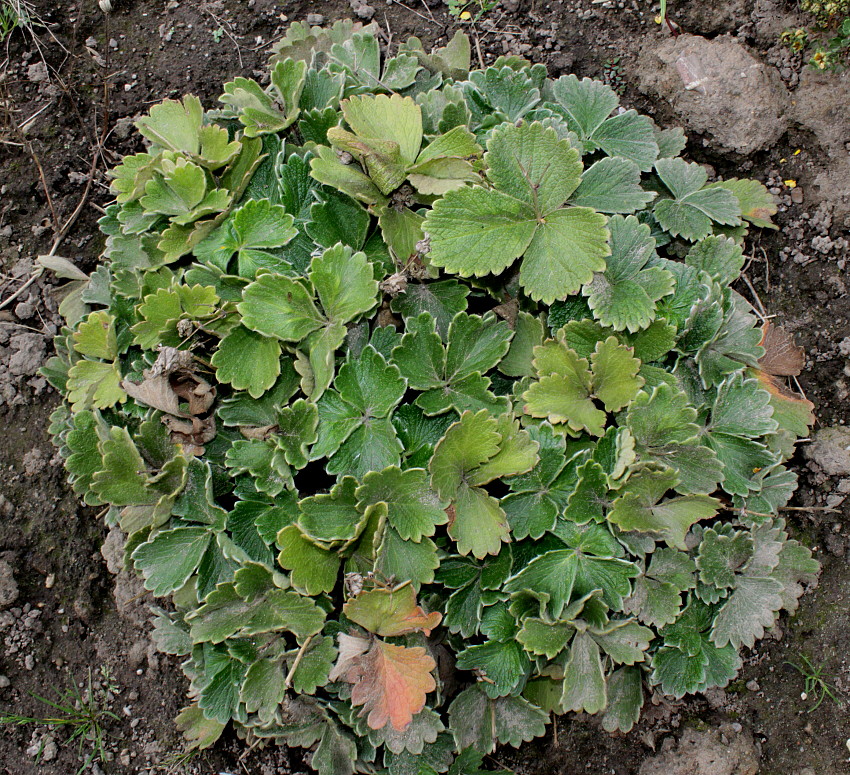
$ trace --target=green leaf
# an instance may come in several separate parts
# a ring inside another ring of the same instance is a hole
[[[301,641],[319,632],[324,624],[325,614],[312,600],[295,592],[282,590],[276,585],[273,573],[260,564],[250,563],[239,569],[234,576],[234,582],[221,584],[207,597],[203,605],[188,617],[193,641],[219,643],[235,635],[248,636],[283,630],[291,632]]]
[[[605,730],[610,733],[617,731],[627,734],[639,720],[641,708],[643,704],[643,690],[640,670],[635,668],[623,667],[607,676],[607,682],[608,704],[602,720],[602,725]]]
[[[516,693],[523,687],[531,671],[531,663],[522,646],[514,641],[501,642],[490,640],[486,643],[467,647],[457,655],[456,667],[460,670],[479,670],[486,678],[484,689],[488,697],[494,698]]]
[[[109,437],[101,442],[102,467],[93,473],[91,486],[94,493],[103,501],[116,506],[130,505],[149,502],[151,497],[147,486],[146,465],[128,432],[125,428],[111,427],[109,431]]]
[[[711,584],[720,589],[735,587],[735,573],[753,557],[753,540],[747,533],[740,531],[731,531],[727,533],[719,533],[711,527],[703,531],[696,559],[696,565],[700,573],[700,580],[705,584]]]
[[[510,377],[534,376],[533,359],[533,349],[542,344],[544,339],[544,323],[540,318],[520,310],[515,324],[514,335],[507,353],[501,360],[498,367],[500,372]]]
[[[426,470],[419,468],[413,468],[403,471],[394,466],[380,471],[370,471],[363,479],[363,483],[357,490],[358,508],[363,510],[366,506],[380,502],[387,503],[389,522],[398,532],[402,539],[419,542],[423,536],[433,536],[437,525],[445,524],[448,520],[446,512],[447,502],[442,500],[430,489]]]
[[[521,570],[506,581],[504,591],[514,596],[528,596],[540,602],[542,612],[553,619],[559,619],[572,594],[578,568],[578,559],[576,551],[572,549],[559,549],[543,553],[535,558]]]
[[[361,250],[366,240],[370,220],[368,214],[361,205],[344,194],[334,193],[321,202],[314,203],[310,209],[310,220],[306,225],[306,232],[316,243],[326,248],[330,248],[340,243],[355,250]]]
[[[310,760],[310,766],[321,775],[352,775],[355,771],[355,762],[357,758],[357,747],[354,740],[340,729],[339,725],[329,720],[324,724],[322,735],[317,747]]]
[[[744,265],[743,249],[733,240],[725,237],[709,236],[702,240],[691,249],[686,258],[686,264],[693,267],[698,271],[704,271],[714,280],[725,286],[729,284],[738,278]]]
[[[374,571],[387,579],[409,580],[417,591],[422,584],[431,584],[434,579],[434,572],[440,565],[436,544],[430,539],[424,536],[419,543],[404,540],[392,526],[387,524],[375,553]],[[374,508],[380,520],[384,518],[387,512],[386,504],[377,504]]]
[[[292,672],[291,684],[294,692],[298,694],[315,694],[317,689],[327,684],[329,676],[337,656],[337,650],[334,645],[332,637],[321,636],[312,638],[307,649],[302,652],[297,651],[289,652],[287,660],[287,664]],[[301,658],[296,666],[295,662],[301,652]]]
[[[298,525],[307,538],[324,545],[339,541],[349,541],[356,538],[365,523],[364,511],[358,510],[356,494],[357,483],[354,478],[347,476],[336,483],[329,493],[312,496],[303,499],[298,503],[299,512]]]
[[[782,591],[782,584],[775,579],[767,577],[752,577],[745,575],[738,578],[735,588],[719,611],[714,621],[711,637],[712,642],[720,648],[730,643],[736,651],[742,645],[752,647],[756,639],[763,637],[765,629],[774,626],[776,614],[783,606]]]
[[[181,588],[195,571],[213,535],[206,527],[179,527],[172,530],[160,532],[147,541],[141,544],[133,551],[132,558],[135,566],[145,578],[145,587],[153,592],[155,596],[161,597]]]
[[[279,449],[272,443],[258,439],[236,440],[226,452],[225,466],[236,474],[249,472],[254,478],[254,484],[257,489],[272,496],[276,496],[285,489],[294,489],[292,472],[286,461],[283,450]]]
[[[602,435],[606,415],[594,405],[590,397],[592,392],[592,375],[586,359],[581,358],[561,341],[549,340],[534,350],[534,364],[540,379],[532,384],[522,397],[525,402],[524,413],[533,417],[546,418],[553,424],[566,423],[573,431],[586,430],[593,435]]]
[[[717,485],[723,478],[723,468],[714,451],[700,443],[701,429],[694,422],[697,416],[696,411],[688,402],[686,395],[667,385],[660,385],[649,394],[641,392],[629,408],[626,422],[635,438],[635,447],[639,460],[673,466],[677,470],[679,481],[674,485],[677,491],[684,494],[713,492]]]
[[[704,187],[707,180],[707,173],[701,165],[676,158],[658,160],[655,166],[661,180],[673,195],[673,199],[661,199],[656,202],[653,212],[660,225],[673,236],[681,236],[690,241],[698,241],[711,233],[713,223],[735,226],[741,223],[741,208],[735,196],[726,189]]]
[[[606,519],[626,531],[648,532],[657,536],[669,546],[685,550],[685,534],[694,523],[714,516],[720,504],[717,499],[702,495],[679,496],[662,501],[663,496],[676,482],[675,473],[668,469],[655,470],[651,468],[646,468],[632,475],[629,481],[629,489],[615,501]]]
[[[240,701],[245,703],[246,709],[249,713],[257,713],[261,721],[267,724],[273,722],[277,710],[285,697],[286,689],[284,682],[284,673],[280,664],[270,659],[260,659],[252,664],[247,671],[240,692]]]
[[[492,753],[498,743],[517,747],[522,743],[544,734],[549,715],[520,697],[501,697],[494,699],[488,698],[482,685],[478,683],[464,690],[453,701],[449,709],[449,725],[459,750],[469,746],[484,754]]]
[[[429,465],[431,476],[431,485],[442,500],[449,500],[455,497],[470,472],[494,456],[499,450],[500,436],[497,422],[485,409],[476,413],[464,412],[458,421],[451,425],[443,438],[437,445]]]
[[[338,244],[311,260],[309,276],[329,320],[333,322],[346,323],[373,308],[377,302],[378,284],[375,280],[373,270],[364,253],[360,252],[355,253],[350,247]]]
[[[545,657],[551,660],[563,651],[576,631],[575,627],[571,623],[564,621],[550,622],[540,618],[528,617],[523,620],[523,626],[517,634],[517,640],[531,654]]]
[[[586,208],[558,209],[577,186],[581,167],[577,152],[551,130],[535,124],[497,129],[491,137],[485,159],[489,166],[488,177],[495,186],[494,190],[472,187],[450,192],[437,202],[426,218],[423,229],[431,238],[430,262],[462,277],[499,273],[520,256],[525,254],[519,281],[533,299],[549,302],[574,292],[591,277],[593,271],[601,271],[608,251],[604,217]]]
[[[773,418],[774,410],[770,403],[770,394],[762,388],[758,380],[745,378],[743,374],[739,372],[727,378],[719,385],[711,412],[709,429],[713,432],[755,439],[776,432],[778,424]]]
[[[396,365],[388,364],[382,355],[370,345],[363,349],[359,357],[355,359],[349,359],[340,369],[334,384],[342,399],[354,407],[362,414],[364,419],[386,417],[398,403],[404,394],[406,385]]]
[[[659,149],[656,142],[652,122],[646,117],[640,116],[633,110],[610,116],[620,101],[614,91],[603,83],[585,78],[580,81],[575,75],[567,75],[553,82],[548,89],[553,103],[548,103],[565,119],[570,130],[576,133],[583,143],[585,151],[592,151],[600,148],[609,156],[618,156],[635,162],[642,171],[649,171],[658,155]]]
[[[599,649],[594,639],[584,632],[578,632],[573,639],[568,660],[564,668],[564,689],[560,705],[566,710],[581,711],[594,714],[604,709],[607,703],[606,682]]]
[[[318,412],[315,404],[308,402],[303,399],[299,399],[278,414],[277,431],[274,436],[277,446],[282,449],[287,463],[294,468],[299,469],[304,468],[309,460],[308,449],[317,439]]]
[[[422,467],[426,466],[431,457],[434,447],[454,420],[454,416],[448,414],[435,417],[426,417],[420,408],[414,405],[403,404],[396,409],[392,416],[392,421],[407,458],[404,464],[408,467]]]
[[[658,267],[645,268],[648,261],[655,257],[655,243],[648,226],[639,223],[635,217],[624,218],[617,216],[609,219],[611,254],[606,260],[607,265],[605,271],[594,275],[592,281],[583,288],[583,292],[588,298],[588,304],[602,324],[610,327],[617,331],[627,330],[633,332],[646,328],[656,318],[656,303],[663,297],[673,292],[674,279],[670,272]]]
[[[337,555],[319,547],[308,540],[296,525],[291,525],[281,530],[277,537],[277,544],[281,551],[278,557],[278,563],[285,569],[290,571],[291,582],[294,588],[307,595],[317,595],[323,592],[331,592],[335,588],[341,562]]]
[[[406,323],[426,312],[432,317],[442,340],[446,341],[450,323],[457,313],[466,310],[469,290],[455,279],[448,279],[430,283],[409,283],[404,291],[392,301],[391,307],[394,312],[402,315]]]
[[[637,164],[627,159],[614,157],[604,157],[585,170],[581,178],[581,183],[569,200],[571,204],[589,208],[609,214],[618,213],[628,214],[641,210],[657,196],[653,191],[645,191],[640,187],[641,171]]]
[[[227,383],[237,390],[246,390],[254,398],[258,398],[274,385],[280,373],[280,345],[278,340],[264,336],[243,326],[236,326],[222,340],[211,360],[212,365],[216,368],[216,378],[221,382]]]

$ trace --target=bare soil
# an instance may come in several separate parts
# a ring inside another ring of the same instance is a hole
[[[47,436],[48,418],[59,398],[35,372],[48,355],[59,323],[51,279],[40,278],[0,311],[0,681],[0,711],[36,716],[50,713],[32,694],[50,697],[92,677],[96,702],[118,718],[103,717],[108,761],[85,769],[94,773],[306,773],[300,752],[274,748],[249,751],[234,735],[189,760],[180,761],[183,744],[171,721],[184,703],[186,683],[175,660],[154,653],[145,628],[150,602],[125,574],[111,573],[100,550],[107,533],[96,511],[81,506],[64,483],[63,470]],[[109,196],[105,169],[142,146],[130,129],[133,118],[164,97],[194,92],[210,107],[224,82],[238,75],[260,77],[269,47],[290,22],[320,13],[329,22],[352,14],[347,1],[273,3],[268,0],[218,0],[159,3],[117,0],[108,18],[92,0],[55,4],[39,0],[34,8],[43,25],[16,31],[6,40],[0,86],[0,305],[29,278],[35,257],[51,250],[57,229],[84,203],[56,252],[90,271],[104,244],[95,223]],[[850,690],[850,527],[847,521],[850,480],[829,475],[799,455],[800,488],[787,517],[793,534],[814,549],[824,568],[818,587],[802,598],[799,611],[747,654],[741,677],[730,686],[684,702],[649,704],[642,722],[630,735],[609,736],[593,718],[563,717],[546,737],[517,751],[500,749],[493,762],[523,775],[568,773],[647,775],[658,752],[673,752],[668,775],[752,773],[743,760],[708,760],[687,741],[674,745],[683,732],[717,738],[721,750],[751,746],[763,775],[839,775],[850,772],[850,712],[845,700]],[[850,302],[846,285],[848,214],[835,173],[846,161],[848,76],[832,74],[817,78],[819,120],[794,113],[779,141],[746,157],[704,144],[705,137],[691,133],[687,153],[725,176],[750,175],[772,187],[781,203],[780,231],[757,233],[747,243],[751,288],[738,288],[797,334],[809,357],[800,385],[816,404],[820,427],[844,424],[850,416],[847,358],[850,354]],[[507,52],[547,63],[553,75],[569,72],[603,78],[623,93],[623,103],[653,115],[661,126],[675,122],[671,105],[638,89],[647,55],[671,36],[652,21],[656,11],[648,2],[506,0],[477,27],[481,59],[486,63]],[[777,44],[780,30],[799,23],[794,3],[781,0],[678,0],[669,5],[682,30],[712,39],[728,33],[776,74],[789,94],[791,111],[812,85],[799,60]],[[68,732],[33,724],[0,726],[0,773],[66,775],[79,770],[90,747],[64,743]],[[394,43],[416,33],[427,45],[445,41],[456,28],[440,0],[411,0],[411,5],[374,0],[376,19]],[[791,664],[805,657],[820,668],[836,699],[804,695],[804,678]]]

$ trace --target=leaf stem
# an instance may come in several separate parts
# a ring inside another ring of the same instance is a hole
[[[293,677],[313,637],[311,634],[301,646],[289,671],[285,678],[284,685],[286,689],[290,688]]]

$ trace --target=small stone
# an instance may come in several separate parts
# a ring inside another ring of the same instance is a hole
[[[311,26],[321,26],[324,22],[324,16],[321,14],[315,13],[307,14],[306,19],[307,24]]]
[[[19,593],[18,585],[14,578],[12,567],[6,560],[0,560],[0,610],[8,607],[17,600]]]
[[[760,684],[755,680],[751,680],[746,683],[746,689],[752,692],[756,692],[760,690]]]
[[[802,188],[798,186],[791,190],[790,197],[793,203],[798,204],[802,204],[804,200],[804,192]]]
[[[0,689],[8,688],[11,684],[10,680],[7,676],[0,674]]]

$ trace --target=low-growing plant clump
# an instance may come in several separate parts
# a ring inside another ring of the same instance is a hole
[[[293,25],[272,56],[269,86],[241,77],[225,84],[218,110],[205,111],[195,96],[156,104],[136,125],[150,145],[113,171],[116,200],[102,219],[106,259],[90,277],[55,257],[44,261],[69,280],[61,309],[67,321],[44,373],[67,399],[50,426],[75,491],[127,535],[125,559],[166,607],[155,609],[154,637],[161,651],[182,657],[192,699],[177,720],[194,747],[211,746],[230,722],[241,736],[312,749],[310,763],[319,773],[473,773],[497,744],[517,745],[542,734],[551,715],[577,711],[601,715],[606,730],[631,730],[649,690],[678,697],[729,683],[742,665],[739,650],[753,645],[799,597],[819,566],[777,515],[794,492],[797,476],[784,465],[813,420],[810,403],[783,383],[802,368],[802,355],[783,330],[762,323],[732,285],[744,267],[743,240],[750,228],[772,228],[773,198],[752,180],[709,181],[705,168],[680,158],[686,139],[619,105],[617,95],[602,83],[569,75],[550,80],[544,67],[512,56],[470,72],[470,42],[461,34],[429,53],[415,37],[383,57],[373,28],[340,21],[329,30]]]

